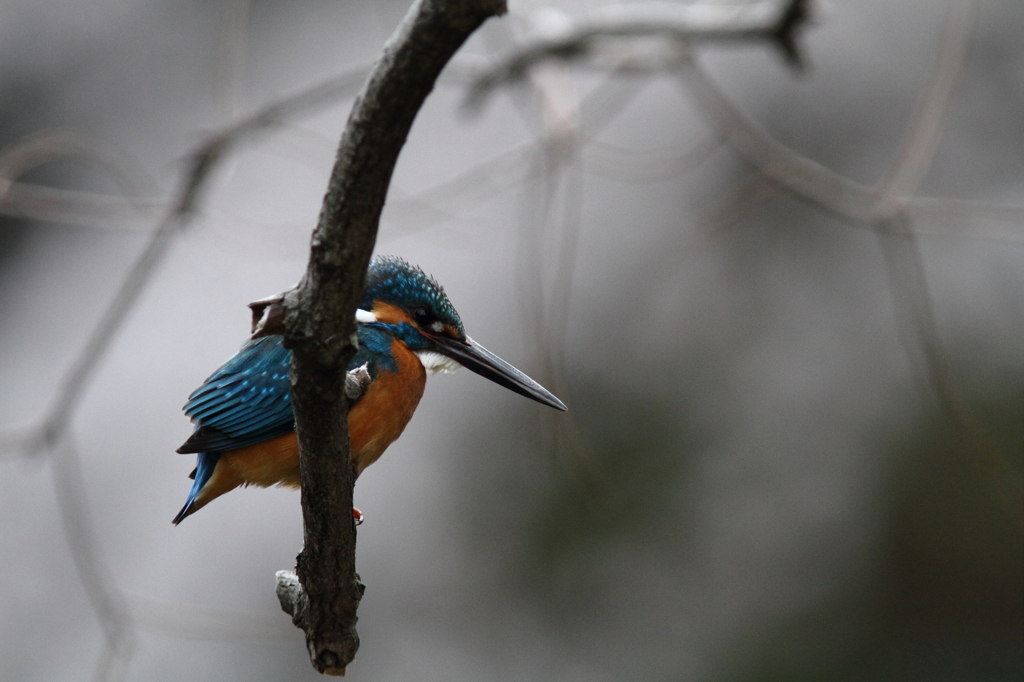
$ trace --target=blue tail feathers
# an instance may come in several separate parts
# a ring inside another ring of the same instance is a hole
[[[194,479],[194,483],[185,504],[173,520],[173,525],[178,525],[182,520],[193,512],[192,506],[198,494],[210,479],[219,460],[221,452],[204,452],[198,454]]]

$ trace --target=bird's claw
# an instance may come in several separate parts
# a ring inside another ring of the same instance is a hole
[[[368,370],[368,362],[346,373],[345,386],[344,390],[347,397],[353,401],[357,400],[364,395],[369,386],[372,381],[372,378]]]

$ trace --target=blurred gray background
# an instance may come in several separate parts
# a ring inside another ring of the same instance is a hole
[[[475,115],[464,108],[470,72],[561,25],[584,19],[599,3],[512,2],[510,16],[488,22],[463,51],[420,113],[399,163],[376,249],[419,264],[443,284],[474,338],[555,390],[571,410],[558,416],[466,372],[433,378],[405,435],[358,481],[356,502],[368,519],[359,530],[358,569],[368,588],[360,609],[361,649],[347,676],[360,680],[1019,680],[1024,678],[1024,387],[1024,5],[1017,0],[979,1],[959,79],[919,195],[944,199],[915,221],[926,296],[892,275],[914,259],[886,268],[884,245],[872,227],[842,219],[767,180],[734,152],[673,69],[611,74],[607,61],[547,64],[495,93]],[[407,8],[407,2],[227,0],[4,0],[0,8],[0,158],[31,139],[56,140],[30,164],[0,167],[0,179],[107,200],[111,217],[45,213],[56,198],[11,208],[15,190],[0,200],[0,421],[8,442],[0,457],[0,680],[313,680],[301,635],[278,608],[274,571],[293,567],[302,533],[298,493],[279,489],[235,491],[175,528],[169,523],[189,491],[192,457],[173,453],[191,430],[179,409],[190,392],[247,338],[250,302],[298,281],[350,98],[290,119],[237,147],[211,180],[194,221],[176,238],[101,360],[61,445],[32,455],[16,441],[54,405],[60,385],[177,187],[186,155],[211,132],[270,101],[372,61]],[[950,4],[933,0],[821,4],[802,41],[810,67],[796,74],[770,44],[741,44],[697,49],[700,66],[737,107],[789,148],[868,186],[886,174],[941,54]]]

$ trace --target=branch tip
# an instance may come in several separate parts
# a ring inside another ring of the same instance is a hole
[[[297,286],[284,292],[255,301],[248,304],[252,314],[251,327],[251,338],[254,339],[270,335],[284,335],[286,331],[285,320],[288,306],[292,303],[296,294]]]
[[[795,71],[802,71],[808,66],[798,43],[798,32],[809,22],[812,17],[810,6],[810,0],[791,0],[780,16],[778,24],[774,32],[773,37],[782,53],[784,60]]]

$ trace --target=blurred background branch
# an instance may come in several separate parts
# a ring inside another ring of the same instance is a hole
[[[726,42],[751,43],[766,41],[775,43],[793,66],[799,66],[802,61],[795,37],[808,18],[808,0],[789,0],[785,5],[772,1],[730,5],[707,2],[689,4],[660,2],[618,3],[594,9],[585,20],[574,21],[556,12],[548,13],[535,27],[537,35],[527,46],[523,47],[478,78],[469,91],[467,106],[478,108],[494,89],[522,78],[538,65],[548,60],[581,60],[591,58],[597,42],[602,39],[619,38],[632,42],[651,37],[664,38],[684,49],[694,45]],[[630,59],[629,68],[637,68],[637,63]]]

